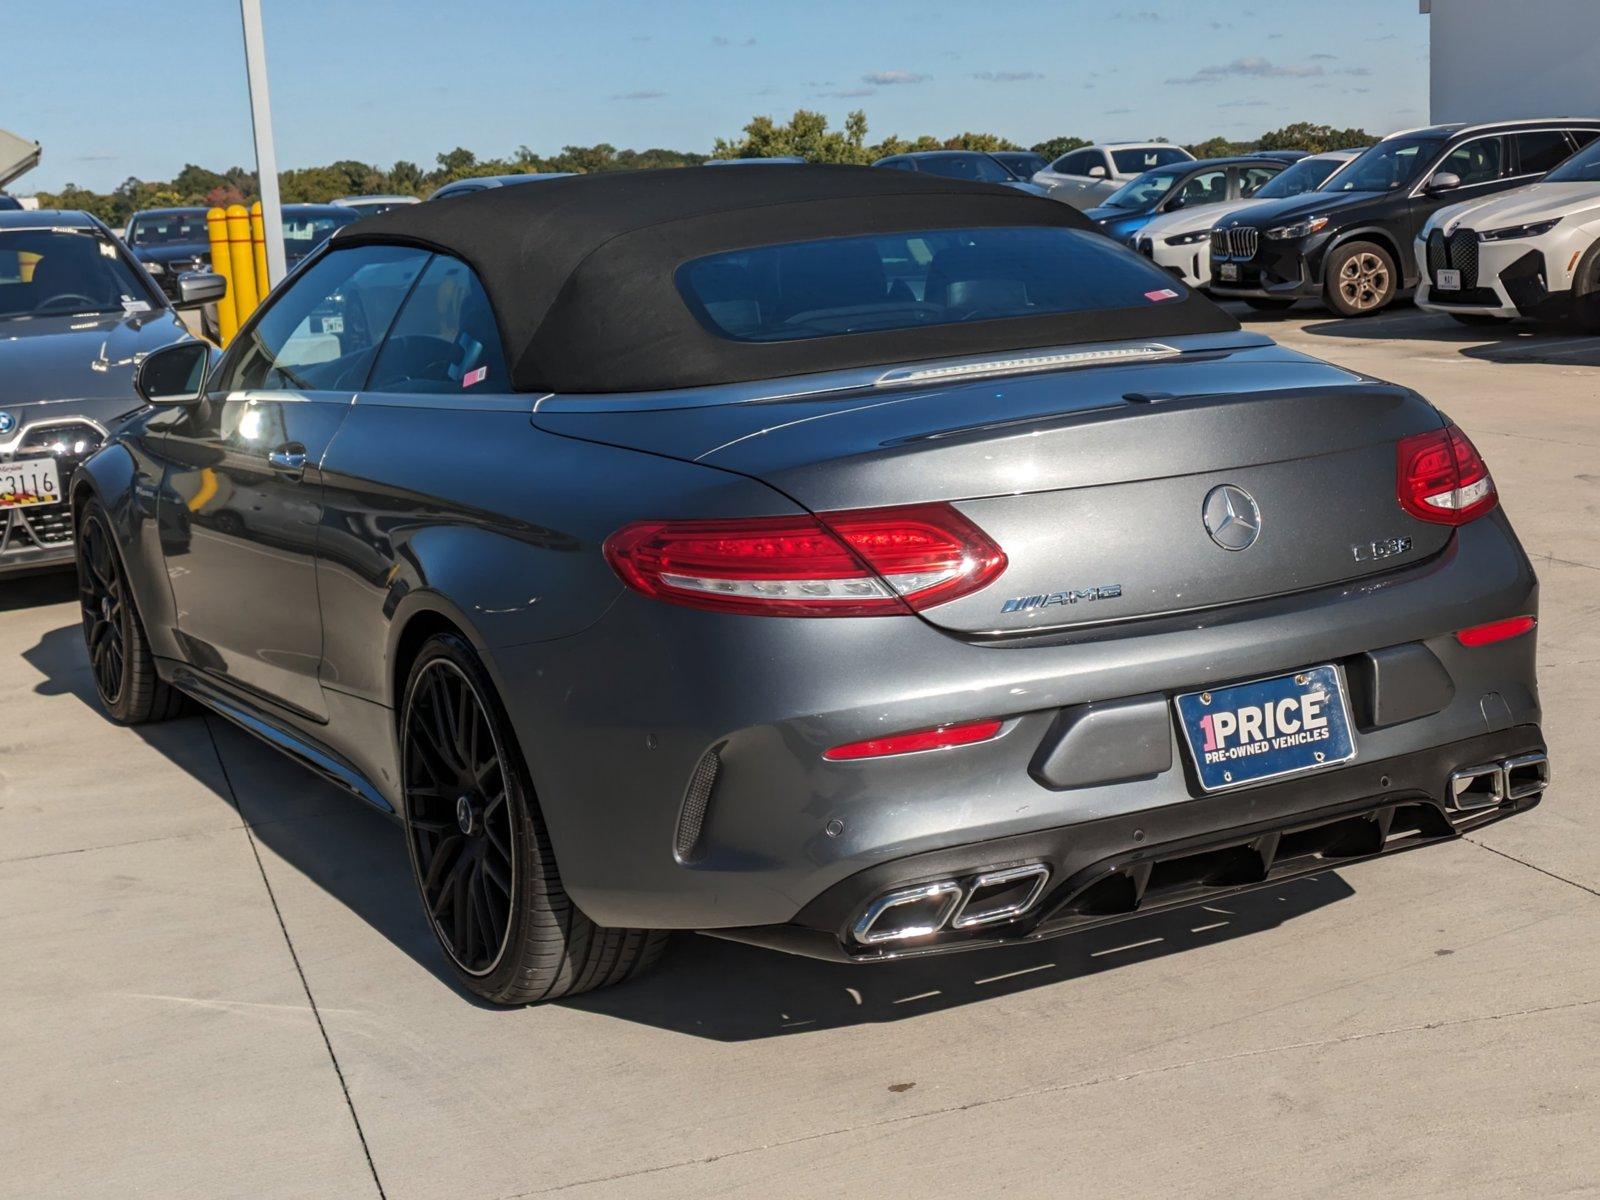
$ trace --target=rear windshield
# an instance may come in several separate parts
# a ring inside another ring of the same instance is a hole
[[[1139,173],[1155,168],[1193,160],[1188,153],[1177,147],[1118,148],[1111,152],[1118,173],[1124,175]]]
[[[677,287],[699,319],[717,334],[742,341],[773,342],[1004,318],[1146,306],[1180,300],[1187,292],[1170,275],[1095,232],[1044,226],[930,230],[793,243],[712,255],[686,263],[676,272]]]

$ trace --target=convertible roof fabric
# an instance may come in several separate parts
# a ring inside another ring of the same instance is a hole
[[[698,320],[677,289],[674,274],[683,263],[714,253],[822,238],[926,229],[1041,225],[1091,231],[1094,227],[1070,206],[1005,188],[881,168],[773,165],[747,171],[688,168],[565,177],[399,208],[336,230],[332,247],[374,243],[410,244],[457,256],[479,273],[496,313],[513,384],[519,391],[590,393],[657,391],[1052,345],[1237,330],[1234,319],[1195,292],[1148,306],[1009,318],[771,342],[738,341],[714,333]]]

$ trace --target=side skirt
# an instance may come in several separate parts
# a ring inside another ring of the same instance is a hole
[[[398,816],[394,807],[362,772],[332,750],[301,733],[288,728],[238,697],[223,692],[184,664],[158,660],[161,672],[168,682],[210,710],[225,718],[324,778],[389,816]]]

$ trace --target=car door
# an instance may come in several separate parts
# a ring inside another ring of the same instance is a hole
[[[216,683],[318,721],[328,715],[317,677],[322,643],[314,561],[322,513],[320,464],[323,453],[344,419],[395,313],[429,256],[412,248],[371,246],[332,250],[307,267],[277,299],[241,330],[217,367],[204,404],[167,428],[160,445],[165,471],[161,516],[179,640],[191,663]]]

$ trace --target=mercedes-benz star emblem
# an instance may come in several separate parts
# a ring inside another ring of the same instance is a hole
[[[1250,494],[1235,485],[1219,485],[1207,494],[1202,507],[1203,523],[1212,540],[1226,551],[1241,551],[1247,549],[1257,540],[1262,525],[1258,506]]]

